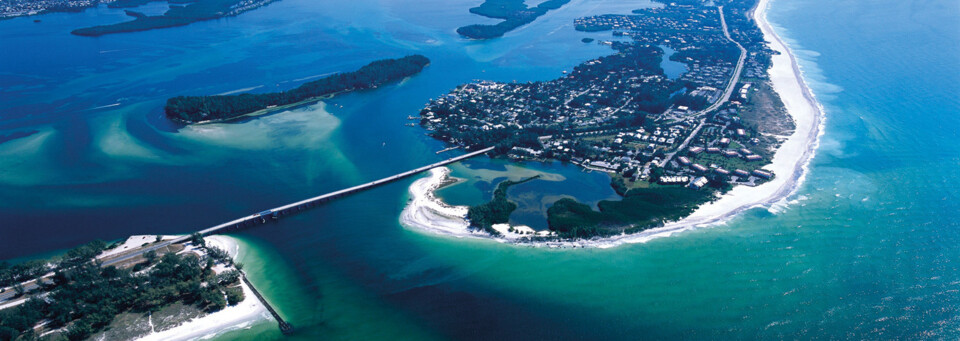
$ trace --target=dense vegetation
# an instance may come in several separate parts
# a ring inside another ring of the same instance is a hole
[[[158,258],[155,254],[144,254],[146,262],[138,264],[132,269],[122,269],[112,266],[103,268],[91,260],[103,250],[105,244],[97,242],[70,251],[56,267],[54,275],[43,286],[44,295],[31,297],[25,304],[12,308],[0,310],[0,340],[31,339],[35,337],[33,327],[42,320],[50,321],[44,328],[51,329],[65,327],[65,336],[72,340],[84,339],[109,325],[116,315],[124,312],[143,313],[156,311],[168,304],[179,301],[196,306],[207,311],[215,311],[243,301],[243,292],[236,286],[240,277],[239,271],[229,270],[216,275],[212,269],[216,262],[213,257],[199,258],[194,254],[180,255],[169,252]],[[209,247],[209,253],[226,254]]]
[[[507,32],[526,24],[532,22],[550,10],[557,9],[569,2],[569,0],[548,0],[539,4],[535,7],[529,7],[525,4],[525,0],[487,0],[479,6],[470,9],[470,12],[476,14],[492,18],[503,19],[505,20],[495,25],[482,25],[478,24],[465,26],[458,28],[457,31],[462,36],[474,39],[488,39],[500,37]]]
[[[594,210],[589,206],[568,198],[558,200],[548,210],[548,222],[550,229],[556,231],[561,237],[572,238],[585,238],[596,236],[638,231],[661,225],[665,222],[679,219],[691,213],[700,205],[710,200],[716,191],[708,189],[698,190],[681,187],[664,187],[660,188],[637,188],[627,191],[620,201],[605,200],[598,203],[599,212]],[[622,227],[626,225],[634,226],[626,231]]]
[[[194,2],[188,2],[186,6],[171,6],[169,10],[162,15],[137,17],[135,20],[113,24],[96,26],[78,29],[70,33],[83,36],[99,36],[107,34],[140,31],[186,25],[197,21],[210,20],[240,13],[244,9],[237,9],[245,0],[198,0]],[[112,7],[136,7],[149,1],[133,0],[120,0]],[[243,6],[246,10],[257,6],[247,4]],[[270,0],[260,2],[265,5],[271,1]],[[173,3],[185,3],[182,1],[169,1]]]
[[[166,116],[173,120],[190,123],[202,121],[227,119],[247,114],[273,106],[287,105],[338,92],[375,88],[386,83],[397,81],[420,72],[430,61],[422,55],[411,55],[402,58],[378,60],[364,66],[356,71],[336,74],[314,81],[306,83],[292,90],[274,93],[206,96],[180,96],[168,99],[165,109]]]
[[[507,189],[511,186],[524,183],[539,178],[540,174],[535,176],[516,181],[509,180],[501,182],[494,191],[492,200],[480,205],[472,206],[469,208],[467,217],[473,227],[481,229],[495,235],[500,234],[492,228],[492,224],[498,224],[507,223],[510,215],[517,207],[517,205],[507,200]]]

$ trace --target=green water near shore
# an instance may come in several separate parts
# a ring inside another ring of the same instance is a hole
[[[958,21],[949,2],[774,0],[770,17],[797,51],[806,78],[827,110],[826,135],[805,183],[788,204],[750,210],[723,225],[610,249],[558,249],[519,247],[488,240],[436,236],[399,225],[411,178],[334,201],[299,215],[237,233],[245,251],[241,256],[252,281],[298,331],[288,339],[656,339],[781,338],[955,339],[960,325],[958,193],[958,100]],[[572,31],[572,19],[581,15],[628,12],[649,2],[577,0],[491,42],[464,41],[452,30],[475,17],[467,11],[475,1],[358,1],[349,3],[284,0],[234,18],[169,29],[84,40],[67,34],[73,28],[123,18],[121,13],[102,8],[81,13],[44,15],[42,25],[19,19],[0,22],[0,73],[0,134],[33,129],[40,133],[0,144],[0,257],[11,258],[69,248],[94,238],[117,239],[132,234],[184,233],[282,204],[368,181],[450,157],[433,153],[444,146],[405,124],[427,101],[472,78],[522,81],[554,78],[580,62],[611,51],[579,40],[584,37],[605,38],[609,33],[586,34]],[[395,86],[338,96],[319,105],[236,124],[200,126],[178,131],[159,119],[163,99],[177,94],[213,94],[248,88],[263,92],[293,88],[303,77],[353,69],[374,59],[421,52],[434,62],[419,75]],[[527,164],[508,169],[501,161],[477,160],[453,166],[454,174],[471,180],[439,192],[446,200],[463,205],[483,201],[498,180],[536,172],[562,176],[562,181],[538,180],[512,188],[507,195],[524,204],[516,221],[531,225],[550,196],[561,191],[589,202],[605,199],[611,190],[600,173],[583,173],[571,166]],[[284,339],[271,321],[219,336],[225,339]],[[902,48],[906,39],[916,48]]]

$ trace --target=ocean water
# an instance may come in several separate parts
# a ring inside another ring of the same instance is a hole
[[[960,203],[960,138],[960,44],[960,8],[952,1],[774,0],[768,17],[797,54],[806,79],[828,113],[821,145],[801,189],[781,204],[751,210],[722,225],[610,249],[542,249],[507,245],[492,241],[443,237],[405,228],[398,221],[412,178],[335,201],[300,215],[236,234],[246,248],[241,257],[254,283],[297,329],[292,339],[565,339],[752,338],[955,339],[960,337]],[[581,15],[628,12],[649,2],[578,0],[492,42],[463,41],[453,29],[485,20],[469,13],[470,1],[357,1],[349,3],[284,0],[241,16],[164,30],[91,38],[69,36],[74,27],[124,20],[122,12],[101,8],[79,13],[0,21],[0,132],[38,132],[0,145],[0,258],[14,258],[58,251],[94,238],[115,239],[131,234],[183,233],[291,201],[363,182],[444,158],[433,153],[443,146],[404,124],[429,99],[469,79],[520,80],[553,79],[579,62],[610,52],[604,46],[580,43],[581,37],[605,38],[605,34],[573,32],[572,19]],[[420,52],[434,61],[423,73],[396,86],[341,96],[314,106],[240,123],[175,129],[160,118],[163,100],[171,95],[290,88],[311,76],[352,69],[373,59]],[[586,190],[606,179],[559,164],[513,164],[479,159],[453,166],[454,174],[469,180],[439,193],[454,204],[485,201],[497,180],[540,172],[549,178],[517,186],[508,195],[524,204],[514,221],[536,225],[544,203],[563,192],[592,203],[608,197],[610,189]],[[282,339],[274,325],[266,321],[246,330],[224,333],[220,339]]]

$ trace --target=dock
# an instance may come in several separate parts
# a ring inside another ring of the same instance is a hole
[[[461,146],[456,146],[452,147],[446,148],[436,152],[438,155],[445,152],[461,148]]]

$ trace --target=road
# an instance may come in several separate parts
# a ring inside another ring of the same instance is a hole
[[[477,156],[492,151],[495,147],[490,147],[448,159],[374,181],[329,193],[290,204],[263,211],[198,231],[202,235],[207,236],[252,220],[263,219],[268,215],[290,211],[345,195],[350,194],[417,174],[427,170]],[[186,235],[162,242],[152,246],[100,262],[102,267],[118,264],[139,256],[147,252],[165,247],[170,245],[184,242],[190,239],[190,235]],[[0,293],[0,303],[12,299],[17,293],[11,288],[7,288],[6,292]],[[24,284],[25,291],[30,291],[39,287],[32,281]],[[50,278],[53,274],[44,275],[41,279]]]
[[[730,36],[723,12],[723,6],[719,6],[718,10],[724,35],[727,39],[737,45],[741,52],[733,74],[728,82],[723,94],[719,100],[710,106],[697,113],[694,117],[700,118],[699,123],[691,133],[682,143],[679,147],[672,152],[666,155],[660,167],[667,165],[678,152],[686,148],[690,142],[702,128],[706,121],[705,115],[717,109],[728,101],[737,84],[743,69],[747,53],[746,49],[738,42]]]

